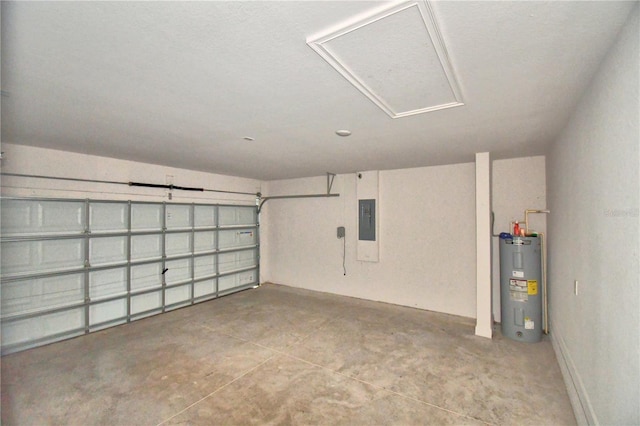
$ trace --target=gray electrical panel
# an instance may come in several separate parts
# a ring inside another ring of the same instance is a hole
[[[539,237],[512,237],[500,239],[500,272],[501,294],[501,316],[502,332],[504,336],[514,340],[529,342],[537,342],[541,340],[542,334],[542,300],[541,265],[541,246]]]
[[[359,240],[376,241],[375,224],[376,217],[375,206],[375,199],[365,199],[363,200],[359,200]]]

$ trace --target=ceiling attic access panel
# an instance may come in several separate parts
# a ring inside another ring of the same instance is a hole
[[[359,16],[308,39],[306,43],[359,90],[392,118],[397,118],[464,105],[461,93],[433,12],[429,3],[425,1],[415,1],[392,5],[382,10],[378,9],[365,17]]]

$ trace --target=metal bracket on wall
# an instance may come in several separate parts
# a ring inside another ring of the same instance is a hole
[[[336,175],[337,174],[327,172],[327,194],[330,194],[334,179]]]
[[[263,206],[267,201],[274,199],[287,199],[310,198],[316,198],[339,197],[341,194],[331,194],[332,185],[336,174],[327,172],[327,190],[326,194],[312,194],[290,195],[283,195],[263,197],[260,198],[260,202],[258,208],[258,214],[260,213]]]

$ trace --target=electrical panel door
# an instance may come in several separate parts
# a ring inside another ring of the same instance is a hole
[[[359,200],[359,240],[374,241],[376,240],[375,223],[376,218],[375,209],[375,199],[367,199],[365,200]]]

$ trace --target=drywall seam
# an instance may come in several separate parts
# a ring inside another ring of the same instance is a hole
[[[577,423],[581,426],[593,424],[598,425],[598,421],[579,374],[572,360],[558,326],[554,324],[553,330],[550,334],[552,344],[564,381]]]

